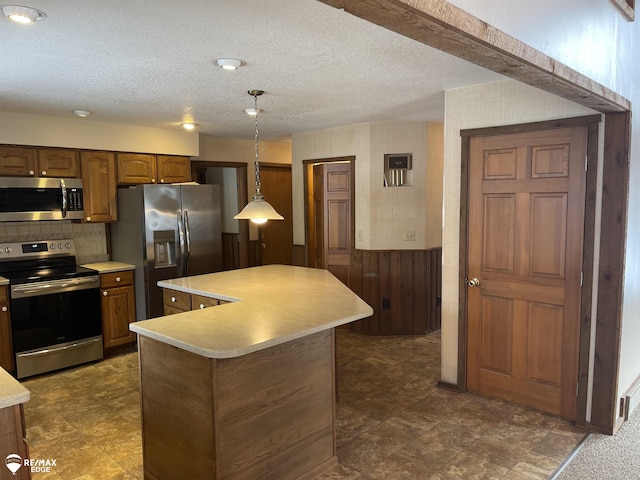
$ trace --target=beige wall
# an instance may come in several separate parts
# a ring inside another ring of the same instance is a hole
[[[460,204],[460,169],[461,147],[460,130],[465,129],[508,125],[593,114],[597,112],[515,81],[506,81],[446,91],[445,100],[445,141],[443,263],[442,308],[442,365],[441,378],[444,382],[457,384],[458,359],[459,260]]]
[[[327,159],[346,156],[355,156],[355,214],[356,248],[367,250],[391,250],[435,248],[441,245],[443,137],[443,125],[434,123],[420,122],[362,124],[297,134],[292,136],[293,172],[294,244],[305,244],[304,215],[304,194],[303,161]],[[384,187],[384,153],[413,153],[413,187]],[[404,240],[406,231],[415,232],[415,241]]]
[[[206,161],[247,163],[249,166],[247,170],[248,202],[255,193],[255,140],[231,139],[204,135],[200,135],[199,156],[193,156],[192,159]],[[259,163],[292,164],[291,144],[286,142],[267,142],[259,141]],[[258,238],[258,227],[249,221],[250,233],[250,239],[254,240]]]
[[[180,128],[152,128],[99,122],[92,118],[81,118],[70,115],[69,118],[57,118],[33,115],[0,112],[0,144],[9,144],[43,146],[161,154],[193,156],[198,154],[198,132],[188,132]]]

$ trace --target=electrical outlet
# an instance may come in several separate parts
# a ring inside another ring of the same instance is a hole
[[[405,230],[404,233],[404,240],[407,241],[415,241],[415,230]]]

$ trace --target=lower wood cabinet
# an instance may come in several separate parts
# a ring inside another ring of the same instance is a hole
[[[217,306],[228,302],[224,300],[187,293],[175,290],[164,288],[163,293],[164,314],[169,315],[194,310],[202,309],[213,306]]]
[[[5,286],[0,286],[0,367],[1,367],[8,371],[13,371],[15,367],[11,336],[11,330],[9,306],[8,293],[8,288]]]
[[[18,455],[23,459],[30,459],[28,446],[25,439],[26,433],[23,405],[18,404],[5,407],[0,409],[0,458],[5,459],[9,455],[14,454]],[[19,468],[14,475],[4,464],[5,460],[0,470],[0,480],[30,480],[32,477],[30,467],[25,467]]]
[[[136,334],[129,330],[129,324],[136,320],[135,303],[135,291],[133,283],[133,271],[123,271],[111,273],[104,273],[100,275],[103,337],[103,344],[106,357],[117,348],[119,350],[134,346],[136,341]]]

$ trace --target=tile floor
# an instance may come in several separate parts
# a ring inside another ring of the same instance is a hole
[[[338,376],[337,449],[340,465],[335,471],[323,476],[322,480],[497,479],[514,480],[547,479],[563,461],[584,435],[584,431],[559,418],[515,405],[470,394],[458,394],[435,388],[439,375],[440,341],[438,333],[420,337],[368,337],[338,329]],[[24,381],[33,398],[25,406],[28,439],[31,458],[56,459],[56,464],[51,473],[34,475],[34,480],[84,480],[143,479],[140,427],[137,355],[128,354],[90,365]]]

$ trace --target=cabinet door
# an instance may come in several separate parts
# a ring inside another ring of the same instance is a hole
[[[22,147],[14,147],[0,146],[0,175],[5,176],[35,176],[35,166],[36,151],[34,148]]]
[[[136,333],[129,330],[129,324],[135,320],[135,301],[134,288],[131,286],[101,289],[103,336],[104,349],[120,346],[127,344],[134,343],[136,339]]]
[[[112,152],[83,151],[81,155],[81,166],[83,182],[83,193],[85,222],[112,222],[117,221],[117,204],[116,189],[115,156]]]
[[[190,159],[188,157],[178,156],[174,156],[158,155],[157,159],[158,169],[158,183],[174,183],[187,182],[191,181]]]
[[[118,179],[118,184],[144,184],[156,182],[156,156],[151,154],[117,153]]]
[[[14,359],[11,336],[11,331],[10,318],[7,287],[2,286],[0,289],[0,367],[1,367],[8,371],[14,371]]]
[[[51,148],[40,148],[37,155],[38,161],[38,168],[37,175],[44,177],[76,178],[80,177],[80,171],[78,157],[78,152],[75,150]]]

